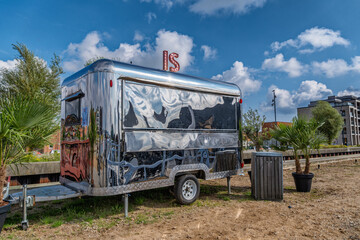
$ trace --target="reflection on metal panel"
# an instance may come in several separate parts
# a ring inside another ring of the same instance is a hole
[[[127,82],[124,86],[124,126],[127,128],[140,128],[171,129],[236,129],[236,121],[235,116],[236,108],[236,98],[218,95],[193,92],[156,86],[141,85]]]
[[[113,73],[96,72],[84,76],[76,81],[71,82],[62,86],[62,98],[71,97],[76,93],[81,91],[84,95],[81,100],[78,111],[78,121],[70,126],[65,125],[66,113],[65,115],[66,106],[65,108],[66,101],[62,101],[61,123],[62,127],[61,142],[62,146],[61,163],[61,175],[74,181],[80,182],[85,181],[96,186],[104,186],[107,184],[106,179],[107,168],[103,166],[111,149],[106,143],[110,141],[115,144],[118,145],[121,140],[121,115],[121,81],[115,81],[111,88],[108,82],[115,77]],[[115,154],[113,152],[111,160],[115,162],[120,160],[120,147]]]
[[[145,131],[137,131],[135,132],[125,132],[126,150],[128,152],[149,151],[172,150],[196,149],[219,148],[233,148],[237,147],[238,141],[238,133],[217,133],[175,132],[171,133],[160,131],[153,132]]]

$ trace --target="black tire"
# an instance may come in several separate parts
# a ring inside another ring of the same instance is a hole
[[[188,174],[187,175],[183,175],[178,178],[175,184],[174,188],[174,192],[177,202],[183,205],[187,205],[192,203],[196,201],[199,196],[200,190],[200,185],[198,180],[194,175]]]

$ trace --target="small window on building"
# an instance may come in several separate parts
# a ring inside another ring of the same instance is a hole
[[[65,103],[65,126],[78,125],[82,124],[81,123],[81,99],[84,95],[81,91],[76,93],[75,93],[64,99]]]

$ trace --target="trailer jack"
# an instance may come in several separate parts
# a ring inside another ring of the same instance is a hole
[[[124,203],[124,213],[126,219],[128,216],[128,200],[129,194],[125,193],[123,197]]]
[[[229,175],[227,178],[227,186],[229,196],[231,193],[231,183],[230,185],[231,178]]]
[[[23,208],[23,220],[21,223],[22,229],[26,231],[28,229],[29,225],[27,217],[27,208],[35,205],[35,197],[33,196],[27,196],[27,186],[25,183],[23,186],[23,193],[22,197],[19,202],[21,207]]]

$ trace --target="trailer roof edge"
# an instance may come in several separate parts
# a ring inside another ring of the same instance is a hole
[[[233,96],[241,96],[241,89],[235,84],[217,80],[209,79],[187,75],[179,73],[170,72],[134,65],[116,61],[105,59],[100,59],[88,66],[68,77],[62,82],[62,86],[64,86],[86,74],[93,72],[113,72],[119,75],[121,79],[136,80],[141,82],[160,85],[191,90],[221,94]]]

